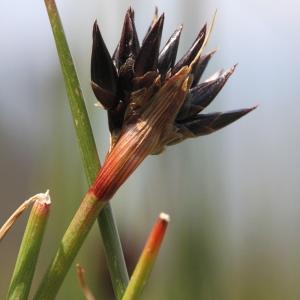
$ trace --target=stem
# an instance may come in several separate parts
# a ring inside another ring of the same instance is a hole
[[[100,201],[91,193],[87,193],[61,241],[59,248],[40,286],[34,298],[38,300],[43,299],[54,299],[75,257],[82,245],[84,240],[91,228],[97,216],[106,203]]]
[[[53,32],[59,57],[64,78],[73,119],[85,172],[89,186],[93,183],[100,168],[100,163],[91,127],[84,100],[70,51],[68,46],[59,14],[54,0],[45,0],[45,3]],[[98,223],[102,237],[109,270],[115,295],[119,299],[121,299],[128,283],[128,274],[118,232],[110,204],[106,204],[98,218]]]
[[[62,240],[61,245],[45,276],[43,281],[38,291],[36,299],[52,299],[56,294],[72,262],[80,248],[97,215],[106,203],[111,199],[118,189],[129,177],[142,162],[155,148],[158,144],[161,133],[157,126],[166,118],[165,114],[169,105],[173,104],[170,97],[166,97],[161,107],[156,107],[158,101],[155,97],[152,103],[153,107],[148,108],[143,115],[149,115],[146,123],[143,119],[135,124],[128,125],[114,146],[106,157],[104,165],[100,170],[73,219]],[[169,95],[174,94],[171,88],[174,83],[174,77],[181,79],[179,83],[175,82],[176,85],[186,84],[185,74],[186,68],[182,71],[183,75],[179,72],[168,81],[168,84],[161,89],[161,93]],[[167,218],[161,218],[162,224],[166,225]],[[176,94],[185,95],[180,91]],[[159,236],[156,243],[160,244]],[[154,116],[150,115],[152,110]],[[46,297],[48,292],[50,297]],[[159,92],[157,97],[161,96]]]
[[[124,293],[127,287],[129,280],[129,278],[125,261],[117,228],[113,214],[110,204],[106,204],[102,211],[97,219],[103,240],[104,245],[105,249],[105,254],[110,274],[112,280],[112,284],[116,299],[122,299]]]
[[[85,105],[83,96],[73,61],[66,39],[56,5],[54,0],[45,0],[47,10],[52,29],[63,74],[68,97],[78,141],[80,148],[84,169],[89,179],[97,173],[100,165],[90,123]]]
[[[131,134],[131,130],[122,135],[117,144],[108,155],[103,166],[98,173],[97,178],[84,198],[63,237],[59,248],[46,273],[34,299],[54,299],[77,253],[80,249],[88,233],[101,210],[111,198],[117,190],[144,159],[147,155],[149,147],[149,143],[144,142],[139,145],[135,142],[145,133],[145,130],[138,131],[133,127],[135,134]]]
[[[174,118],[187,95],[187,92],[191,84],[190,67],[184,67],[168,80],[158,92],[154,95],[150,105],[142,114],[136,123],[126,125],[120,137],[106,158],[104,165],[100,170],[95,180],[65,234],[62,241],[62,246],[58,251],[47,272],[37,294],[37,299],[52,299],[56,294],[72,262],[80,248],[94,220],[91,216],[96,217],[95,213],[99,213],[102,208],[112,197],[117,190],[148,155],[162,146],[159,143],[162,137],[162,128],[161,124],[172,124]],[[65,51],[67,51],[70,59],[70,55],[64,35],[54,0],[45,0],[57,45],[59,55],[62,62],[62,66],[65,77],[68,75],[69,65],[64,69],[64,59]],[[86,200],[88,205],[92,207],[88,214],[84,213]],[[114,286],[121,286],[125,284],[117,285],[116,280],[122,280],[113,277]],[[74,87],[68,83],[71,82],[66,78],[67,89]],[[71,246],[66,248],[69,238],[71,241]],[[73,63],[72,68],[74,77],[76,74]],[[123,290],[121,290],[115,295],[122,295]],[[112,260],[108,261],[115,264],[119,262]],[[78,121],[74,115],[75,126]],[[75,95],[80,92],[77,88]],[[119,264],[119,272],[121,272],[120,268],[121,264]],[[94,205],[89,204],[92,201]],[[110,271],[114,271],[113,267]],[[112,242],[110,245],[114,246]]]
[[[167,228],[168,223],[170,219],[168,215],[161,213],[149,236],[145,246],[134,271],[124,295],[122,300],[133,300],[138,299],[149,277],[156,259],[159,250]]]
[[[7,299],[27,299],[30,290],[31,284],[35,269],[42,241],[51,203],[49,196],[46,193],[44,198],[40,198],[36,200],[31,211],[21,245],[9,288]]]

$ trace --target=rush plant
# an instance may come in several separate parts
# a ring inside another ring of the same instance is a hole
[[[166,214],[161,214],[151,233],[129,284],[127,271],[117,230],[109,202],[119,188],[143,161],[149,155],[161,153],[167,147],[187,139],[209,134],[226,126],[252,111],[254,107],[225,112],[201,113],[213,100],[235,70],[235,66],[225,71],[221,70],[208,79],[199,83],[204,71],[214,52],[202,54],[211,31],[211,26],[204,25],[183,57],[177,60],[176,55],[183,26],[176,29],[164,47],[160,47],[165,14],[160,15],[156,12],[147,32],[141,43],[136,32],[133,9],[129,8],[125,16],[121,37],[116,49],[112,55],[108,51],[101,35],[97,22],[94,23],[92,35],[93,40],[91,62],[91,86],[96,97],[101,105],[107,112],[109,129],[111,136],[109,149],[101,168],[77,75],[54,0],[45,0],[46,6],[53,32],[64,78],[86,175],[90,186],[70,224],[61,240],[60,245],[33,299],[54,299],[79,250],[96,219],[98,219],[116,299],[137,299],[150,273],[166,229],[169,218]],[[85,293],[91,299],[92,295],[81,278]],[[31,281],[26,280],[26,294],[29,290]],[[10,295],[15,295],[12,284],[8,298],[13,299]],[[18,272],[22,272],[21,268],[17,268]]]

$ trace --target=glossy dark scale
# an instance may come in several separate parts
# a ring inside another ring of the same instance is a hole
[[[192,83],[189,92],[174,121],[172,132],[169,136],[165,137],[165,145],[175,144],[187,138],[209,134],[230,124],[255,108],[249,108],[223,113],[200,114],[200,112],[212,102],[235,70],[235,66],[226,71],[220,71],[206,81],[198,84],[214,52],[203,55],[202,51],[207,39],[208,32],[206,24],[200,31],[192,45],[181,59],[176,62],[176,58],[182,27],[177,28],[161,51],[160,46],[164,20],[164,14],[158,17],[157,10],[143,41],[140,46],[135,26],[133,9],[129,8],[126,14],[120,41],[112,57],[109,54],[101,35],[100,31],[95,21],[93,31],[93,43],[91,63],[91,70],[92,88],[97,99],[108,112],[109,127],[113,142],[117,141],[125,121],[132,122],[137,119],[144,106],[148,105],[147,101],[133,102],[133,94],[138,91],[150,87],[154,81],[160,86],[185,66],[191,66]]]

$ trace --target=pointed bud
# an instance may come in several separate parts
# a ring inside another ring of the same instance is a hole
[[[102,90],[106,90],[108,94],[115,95],[117,90],[117,73],[114,65],[110,57],[110,55],[103,40],[99,29],[96,20],[93,29],[93,42],[91,62],[91,79],[95,86],[99,86]],[[101,102],[101,98],[97,98],[105,107],[107,99],[103,100],[104,103]],[[117,103],[112,103],[111,106],[113,106]]]
[[[159,50],[160,46],[162,32],[164,20],[164,16],[163,13],[153,26],[145,38],[138,55],[136,59],[134,68],[135,72],[135,76],[141,76],[145,73],[149,71],[156,70],[157,66]]]
[[[140,49],[138,38],[135,26],[134,19],[134,11],[130,8],[129,8],[125,16],[125,17],[121,38],[118,47],[116,51],[113,56],[114,61],[115,59],[116,67],[118,68],[125,63],[128,58],[135,58],[137,55]]]
[[[177,117],[177,120],[183,120],[191,117],[199,113],[211,103],[223,87],[236,68],[236,65],[226,71],[220,71],[215,74],[210,78],[204,82],[191,89],[189,94]]]
[[[226,126],[234,122],[247,114],[256,108],[256,105],[255,107],[237,110],[227,112],[223,113],[219,113],[201,114],[196,116],[190,121],[188,121],[181,125],[185,128],[181,128],[182,132],[184,132],[185,138],[190,137],[195,137],[209,134]]]
[[[207,25],[206,23],[199,33],[196,39],[191,47],[186,53],[177,63],[173,69],[172,72],[172,74],[174,74],[180,70],[183,66],[189,66],[199,54],[199,50],[200,52],[205,41],[206,33],[207,29]]]
[[[215,49],[214,51],[212,51],[206,55],[200,56],[198,62],[196,63],[192,72],[193,76],[193,81],[192,88],[196,86],[200,80],[211,58],[216,51]]]
[[[177,52],[181,33],[182,31],[183,26],[181,25],[172,35],[160,53],[158,61],[158,68],[160,73],[163,76],[174,66],[176,59]]]
[[[158,18],[158,8],[156,5],[155,9],[154,14],[151,21],[150,26],[148,28],[144,38],[143,43],[144,43],[146,37],[152,29],[156,22],[157,22]]]
[[[235,65],[229,69],[225,71],[218,72],[210,78],[208,79],[204,82],[195,87],[190,90],[191,100],[192,104],[195,106],[200,106],[203,108],[207,107],[217,95],[221,90],[235,70],[237,65]],[[203,109],[196,111],[199,112]]]

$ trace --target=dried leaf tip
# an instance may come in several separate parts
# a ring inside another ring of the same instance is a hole
[[[49,194],[49,190],[48,190],[44,193],[40,193],[35,195],[31,197],[27,200],[22,203],[13,213],[2,226],[0,229],[0,240],[2,240],[15,223],[19,217],[23,214],[23,212],[27,210],[32,204],[37,202],[38,204],[45,205],[45,207],[49,207],[51,204],[51,199]]]
[[[163,212],[161,214],[160,212],[159,218],[164,221],[168,223],[170,222],[170,216],[167,214]]]
[[[51,203],[51,199],[49,190],[48,190],[44,193],[40,193],[36,195],[35,194],[36,200],[36,201],[42,204],[50,205]]]

